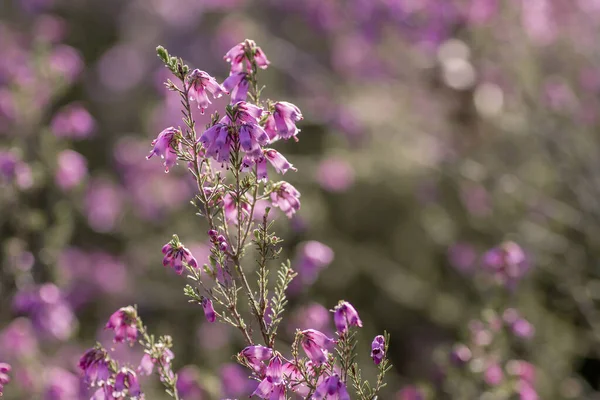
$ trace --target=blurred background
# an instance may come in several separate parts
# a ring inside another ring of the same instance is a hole
[[[354,303],[364,323],[358,349],[366,378],[376,373],[369,356],[371,338],[385,329],[393,336],[389,355],[394,366],[382,399],[418,399],[415,390],[432,399],[531,399],[509,379],[511,363],[502,364],[506,379],[494,384],[486,367],[472,362],[467,368],[447,365],[453,344],[469,342],[474,320],[514,307],[531,325],[532,336],[493,354],[504,362],[524,359],[535,368],[535,387],[540,399],[599,399],[600,379],[600,137],[598,133],[600,110],[600,0],[0,0],[0,360],[13,364],[12,380],[5,390],[6,399],[88,399],[76,367],[79,356],[97,340],[110,347],[111,335],[102,328],[116,308],[134,303],[153,333],[173,335],[176,368],[186,400],[246,398],[255,387],[230,356],[243,347],[242,337],[224,325],[206,323],[201,310],[183,297],[184,279],[161,266],[161,247],[176,232],[201,263],[209,253],[203,220],[193,217],[194,185],[181,166],[166,174],[157,159],[145,160],[151,142],[164,127],[181,125],[178,96],[166,91],[162,83],[169,75],[154,53],[157,45],[223,81],[230,68],[221,57],[236,43],[253,38],[271,61],[270,69],[258,73],[267,97],[297,104],[304,114],[298,143],[283,143],[277,146],[299,170],[285,177],[302,192],[302,208],[291,221],[281,215],[275,227],[284,239],[284,255],[301,274],[291,289],[284,340],[290,340],[296,327],[333,331],[330,310],[340,298]],[[524,252],[519,278],[502,285],[491,283],[484,253],[507,240],[518,244]],[[113,346],[121,359],[139,362],[139,347]],[[158,381],[143,380],[149,398],[166,398]],[[223,99],[214,102],[209,113],[225,106]],[[197,115],[201,127],[209,117]]]

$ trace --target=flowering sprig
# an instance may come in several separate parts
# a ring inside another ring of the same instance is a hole
[[[3,392],[4,386],[10,382],[10,379],[8,374],[11,370],[11,366],[9,364],[5,363],[0,363],[0,396],[2,396]]]
[[[298,107],[286,101],[260,100],[264,87],[258,88],[257,70],[267,68],[269,63],[263,51],[252,40],[246,40],[230,50],[224,59],[231,64],[230,75],[222,85],[207,72],[187,67],[181,58],[173,57],[161,46],[156,53],[179,81],[166,80],[168,90],[178,93],[181,99],[184,127],[170,127],[162,131],[152,143],[153,148],[148,158],[157,155],[163,158],[166,171],[181,161],[186,163],[195,180],[198,191],[192,202],[197,208],[197,215],[205,219],[209,228],[207,234],[211,247],[207,263],[200,267],[197,260],[176,235],[162,248],[163,264],[190,280],[183,290],[190,302],[200,305],[208,322],[220,321],[233,326],[241,332],[247,345],[236,357],[238,362],[249,369],[258,386],[251,395],[266,399],[284,399],[293,391],[307,399],[349,399],[347,380],[355,365],[356,331],[349,331],[363,326],[357,311],[349,302],[341,301],[333,311],[339,339],[335,340],[310,327],[298,331],[292,346],[292,359],[288,360],[275,348],[278,330],[287,302],[286,290],[296,275],[289,260],[280,264],[274,288],[269,289],[269,264],[279,258],[281,239],[273,233],[269,215],[272,207],[267,207],[259,223],[255,222],[255,212],[259,201],[269,201],[290,219],[300,208],[300,192],[288,182],[270,180],[268,164],[280,175],[297,169],[272,146],[280,140],[296,139],[300,131],[295,124],[303,119]],[[147,333],[134,307],[126,307],[113,314],[107,327],[115,330],[115,341],[134,341],[138,335],[146,353],[138,369],[140,373],[150,374],[155,364],[168,394],[178,400],[177,376],[171,369],[171,338],[167,336],[157,339]],[[199,135],[192,112],[191,102],[196,102],[202,113],[211,105],[209,94],[216,98],[229,93],[232,99],[221,114],[215,112],[203,132]],[[244,262],[252,244],[257,255],[257,286],[251,285]],[[375,396],[383,385],[383,375],[388,368],[387,355],[388,338],[384,350],[379,353],[375,362],[382,372],[373,390],[367,391]],[[137,390],[128,369],[120,373],[116,365],[114,384],[135,394]],[[247,297],[252,323],[248,322],[238,308],[239,292]],[[260,340],[255,339],[254,329],[260,333]],[[302,347],[305,357],[299,354]]]

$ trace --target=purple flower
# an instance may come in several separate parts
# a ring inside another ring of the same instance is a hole
[[[470,361],[472,357],[472,353],[470,349],[466,346],[462,344],[458,344],[453,347],[450,356],[451,361],[457,365],[461,366]]]
[[[231,74],[242,72],[244,71],[251,72],[252,68],[247,57],[250,54],[256,64],[256,66],[262,69],[266,69],[270,63],[261,48],[257,46],[255,42],[251,40],[247,40],[236,45],[227,52],[224,57],[224,61],[231,63]]]
[[[127,395],[132,398],[137,399],[142,399],[143,395],[138,381],[135,372],[131,370],[126,368],[122,368],[117,374],[115,378],[113,396],[118,398],[123,397]]]
[[[81,139],[88,138],[93,132],[95,128],[95,122],[93,118],[85,108],[79,104],[74,103],[64,107],[57,112],[51,122],[50,127],[55,136],[74,139]]]
[[[265,372],[265,377],[259,384],[252,394],[264,399],[277,400],[286,400],[285,392],[285,388],[283,376],[283,372],[281,356],[277,355],[272,358]]]
[[[318,273],[332,262],[334,258],[334,253],[332,249],[321,242],[315,241],[308,241],[299,246],[298,254],[296,257],[296,263],[298,272],[303,283],[310,284],[316,280]]]
[[[235,115],[235,121],[240,122],[251,124],[253,125],[257,125],[264,112],[263,108],[253,104],[244,101],[240,101],[234,105]]]
[[[154,359],[153,359],[151,355],[146,353],[142,358],[139,365],[137,369],[137,372],[141,375],[146,375],[148,376],[152,374],[156,360]]]
[[[216,314],[213,305],[212,301],[208,298],[204,297],[202,299],[202,305],[205,315],[206,318],[208,322],[215,322],[216,318]]]
[[[309,329],[302,331],[301,346],[311,361],[316,364],[323,364],[327,359],[327,353],[335,343],[334,339],[329,338],[321,332],[313,329]]]
[[[229,161],[230,149],[232,142],[229,133],[229,129],[226,123],[230,120],[225,116],[221,121],[205,131],[201,136],[199,140],[206,151],[206,155],[213,158],[217,161],[223,163]]]
[[[262,151],[261,147],[267,144],[269,140],[268,136],[260,126],[256,124],[242,123],[239,129],[239,141],[242,148],[251,159],[257,159],[262,157]]]
[[[273,206],[278,207],[285,213],[288,218],[291,218],[300,208],[300,192],[294,187],[290,184],[286,182],[280,182],[279,187],[274,191],[270,195],[271,201]]]
[[[317,179],[322,188],[331,192],[341,192],[345,191],[353,184],[354,178],[354,171],[351,165],[342,159],[332,158],[322,161],[318,168],[317,175]]]
[[[221,97],[223,93],[227,93],[227,90],[223,86],[219,85],[215,78],[203,71],[195,69],[186,77],[187,81],[190,86],[189,93],[190,100],[198,102],[197,103],[203,115],[205,109],[211,104],[207,92],[210,92],[213,96],[213,98],[217,98]]]
[[[174,149],[175,146],[179,146],[178,136],[180,136],[181,132],[173,127],[169,127],[162,131],[154,141],[150,144],[154,147],[146,158],[149,159],[153,156],[157,155],[164,159],[165,172],[168,172],[170,167],[176,164],[177,160],[177,155]]]
[[[273,149],[264,149],[264,158],[270,162],[277,172],[281,174],[285,174],[289,170],[296,171],[298,170],[292,166],[282,154],[277,151]]]
[[[68,190],[76,186],[84,179],[87,174],[87,161],[80,153],[67,149],[58,154],[58,166],[55,179],[57,184],[64,190]]]
[[[400,400],[425,400],[425,398],[421,391],[417,388],[413,386],[407,386],[399,391],[397,395],[397,399]]]
[[[286,140],[296,136],[299,132],[299,130],[294,123],[303,119],[303,117],[298,107],[288,102],[277,102],[274,106],[273,116],[277,131],[279,137]]]
[[[127,306],[120,309],[113,313],[106,324],[105,329],[111,329],[115,331],[114,343],[120,343],[126,340],[133,344],[134,344],[137,338],[137,312],[133,307]]]
[[[117,398],[113,396],[114,388],[113,386],[107,384],[97,389],[94,393],[91,399],[89,400],[117,400]]]
[[[371,356],[376,365],[379,365],[385,356],[385,338],[381,335],[377,335],[374,339],[372,343],[372,347]]]
[[[44,400],[60,400],[75,399],[79,398],[80,385],[79,380],[75,375],[70,372],[60,368],[52,368],[45,372],[48,376],[48,383],[44,390]]]
[[[528,266],[525,254],[519,245],[513,242],[505,242],[499,246],[490,250],[484,255],[483,260],[484,267],[488,269],[502,283],[513,282],[521,278],[527,270]]]
[[[248,74],[245,72],[238,72],[230,75],[223,83],[223,87],[231,93],[231,104],[234,104],[238,102],[245,101],[247,97],[249,86]]]
[[[336,373],[323,381],[317,388],[312,398],[312,399],[317,400],[350,400],[350,397],[344,384]]]
[[[163,262],[163,266],[172,268],[177,274],[181,275],[186,265],[197,270],[198,265],[196,260],[190,251],[179,242],[177,238],[162,246],[162,252],[164,255]]]
[[[340,301],[340,303],[335,307],[334,312],[334,321],[337,330],[339,334],[345,334],[348,330],[349,326],[353,326],[362,327],[362,323],[356,310],[351,304],[345,301]]]
[[[104,349],[96,348],[91,348],[80,358],[79,367],[83,372],[85,381],[91,386],[99,385],[100,386],[104,385],[112,375],[110,368],[108,356]]]
[[[250,366],[257,372],[261,371],[264,366],[263,366],[262,362],[271,358],[273,354],[273,349],[258,345],[249,346],[242,350],[240,354],[245,358]]]
[[[199,371],[196,366],[187,366],[178,371],[177,388],[180,397],[189,400],[203,400],[203,390],[200,384],[201,379]]]
[[[9,183],[16,183],[18,187],[25,189],[31,187],[33,183],[32,174],[30,167],[12,152],[4,151],[0,151],[0,183],[6,182]]]
[[[10,379],[8,375],[8,374],[11,370],[11,366],[9,364],[5,363],[0,363],[0,396],[2,396],[4,386],[9,383]]]
[[[484,374],[484,379],[487,384],[491,386],[496,386],[503,382],[504,375],[502,369],[497,363],[493,362],[486,367]]]

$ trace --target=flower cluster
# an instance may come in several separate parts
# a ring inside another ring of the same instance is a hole
[[[180,82],[181,87],[169,80],[166,85],[180,96],[183,108],[185,128],[170,127],[162,131],[152,143],[153,148],[147,158],[160,155],[167,172],[180,160],[185,162],[196,181],[198,191],[193,203],[209,225],[210,255],[202,267],[176,235],[162,248],[163,263],[180,275],[186,270],[191,283],[183,289],[190,302],[200,305],[208,322],[222,321],[239,330],[247,345],[237,356],[237,362],[248,368],[257,384],[251,396],[267,399],[285,399],[293,393],[312,399],[350,399],[349,387],[359,388],[357,394],[363,400],[375,398],[384,384],[384,375],[390,368],[387,358],[388,337],[380,335],[373,340],[371,356],[379,371],[376,383],[372,385],[361,379],[361,371],[355,363],[356,332],[363,324],[356,309],[347,301],[340,301],[332,310],[338,338],[332,338],[313,327],[297,330],[289,359],[276,349],[277,332],[287,302],[286,291],[296,275],[289,261],[282,263],[274,289],[268,287],[269,261],[279,258],[281,239],[270,231],[269,206],[260,218],[254,215],[260,201],[269,201],[289,218],[300,210],[300,192],[288,182],[269,180],[268,164],[280,175],[296,170],[286,157],[271,147],[279,140],[296,139],[300,131],[296,125],[303,117],[298,107],[286,101],[261,101],[257,78],[258,69],[267,69],[269,63],[263,51],[252,40],[246,40],[230,50],[224,59],[231,64],[230,76],[221,84],[207,72],[191,68],[159,46],[157,53]],[[170,395],[178,399],[177,375],[171,370],[170,337],[157,341],[147,333],[134,307],[128,306],[120,309],[111,316],[105,328],[114,330],[116,343],[127,341],[133,344],[139,337],[146,353],[137,368],[129,368],[109,359],[105,350],[97,347],[85,354],[80,364],[89,385],[98,385],[97,398],[144,398],[135,373],[150,375],[156,364],[161,381]],[[203,114],[210,104],[209,93],[214,99],[230,93],[231,99],[222,116],[215,112],[203,133],[198,134],[190,104],[195,101]],[[255,289],[251,287],[242,262],[251,243],[258,253],[258,279]],[[308,242],[318,246],[320,254],[310,254],[313,268],[322,268],[333,260],[333,250],[317,242]],[[245,291],[249,309],[263,343],[256,340],[252,327],[238,309],[239,290]],[[300,347],[306,356],[300,356]]]

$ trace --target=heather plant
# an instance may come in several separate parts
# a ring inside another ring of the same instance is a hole
[[[208,323],[217,321],[230,325],[240,332],[247,346],[234,357],[257,384],[251,395],[266,399],[287,399],[295,394],[305,399],[349,399],[352,389],[361,400],[375,400],[385,384],[385,374],[391,367],[387,357],[390,339],[387,333],[374,337],[371,349],[371,357],[379,372],[374,383],[362,379],[361,367],[356,362],[357,329],[363,326],[357,310],[348,302],[342,300],[331,309],[336,330],[335,339],[310,326],[297,330],[290,347],[277,342],[279,328],[288,302],[286,291],[297,274],[288,259],[273,270],[273,264],[279,259],[281,239],[273,231],[272,209],[277,208],[290,219],[300,208],[300,192],[288,182],[272,179],[297,169],[273,147],[278,141],[299,140],[300,129],[295,125],[304,118],[297,106],[288,102],[263,99],[264,86],[258,84],[258,69],[266,69],[271,62],[253,40],[245,40],[228,51],[224,58],[231,65],[229,77],[221,84],[204,70],[192,69],[180,58],[170,55],[164,47],[157,47],[157,54],[177,80],[165,81],[166,88],[180,96],[184,127],[168,127],[158,135],[147,158],[160,157],[167,173],[180,162],[185,164],[197,184],[197,193],[192,201],[198,216],[206,220],[211,250],[206,263],[201,265],[176,234],[162,249],[164,266],[189,279],[183,290],[188,301],[201,307]],[[156,336],[148,332],[135,306],[119,308],[108,320],[106,328],[114,331],[114,341],[141,345],[145,353],[138,366],[121,363],[99,344],[85,353],[78,362],[88,384],[96,389],[93,399],[132,398],[144,398],[137,374],[151,374],[155,369],[168,395],[176,399],[183,399],[178,389],[178,376],[172,369],[172,340],[170,336]],[[222,113],[214,112],[202,133],[198,132],[192,109],[194,102],[203,114],[212,104],[210,98],[217,99],[224,95],[232,97]],[[258,210],[261,203],[266,203],[261,214]]]

